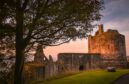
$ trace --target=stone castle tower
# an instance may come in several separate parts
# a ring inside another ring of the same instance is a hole
[[[121,65],[126,65],[127,63],[126,55],[125,40],[125,36],[121,34],[116,30],[113,30],[109,29],[105,32],[104,33],[103,26],[102,24],[98,26],[98,31],[94,34],[96,35],[92,36],[90,35],[88,38],[88,52],[91,53],[100,53],[103,60],[104,58],[104,60],[109,62],[113,61],[111,62]]]

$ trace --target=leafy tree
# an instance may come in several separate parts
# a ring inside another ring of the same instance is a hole
[[[14,55],[12,50],[14,50],[15,46],[14,47],[14,42],[15,36],[14,38],[15,32],[15,26],[13,26],[12,22],[9,22],[9,18],[13,18],[11,17],[14,16],[14,12],[11,11],[14,11],[14,3],[10,1],[12,0],[0,0],[0,54],[3,53],[1,54],[5,55],[5,53],[10,55]]]
[[[0,75],[0,83],[3,84],[12,84],[13,80],[14,68],[14,64],[12,58],[7,58],[9,59],[4,59],[1,61],[0,62],[0,68],[1,66]]]
[[[14,44],[15,42],[16,58],[14,79],[14,84],[22,84],[23,77],[23,73],[24,59],[25,52],[28,52],[33,46],[37,46],[37,42],[38,43],[44,46],[50,46],[59,45],[63,43],[69,42],[70,40],[74,40],[78,38],[83,38],[87,37],[89,32],[92,31],[93,26],[92,23],[97,20],[99,20],[101,16],[99,11],[102,10],[103,6],[103,1],[101,0],[5,0],[1,0],[0,3],[2,3],[0,10],[0,14],[4,17],[0,20],[1,27],[3,28],[7,27],[4,25],[8,25],[7,31],[3,31],[2,37],[7,36],[11,36],[16,38],[12,40]],[[2,14],[2,10],[3,11],[5,12],[5,14]],[[10,31],[12,35],[9,35]],[[4,33],[7,32],[9,32],[8,33]],[[1,38],[4,39],[6,38]]]

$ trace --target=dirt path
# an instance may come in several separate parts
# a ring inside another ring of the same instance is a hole
[[[113,84],[129,84],[129,74],[124,75],[122,76],[112,83]]]

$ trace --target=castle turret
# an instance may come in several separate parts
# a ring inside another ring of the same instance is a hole
[[[99,24],[101,25],[98,25],[98,30],[95,35],[99,35],[104,33],[103,26],[103,24]]]
[[[98,25],[99,31],[98,29],[99,34],[102,34],[104,32],[103,29],[103,24],[99,24],[101,25]]]

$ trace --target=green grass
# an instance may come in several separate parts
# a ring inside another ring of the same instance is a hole
[[[124,74],[129,73],[129,70],[127,69],[123,70],[118,70],[115,72],[109,72],[102,70],[96,70],[81,72],[77,74],[69,76],[66,76],[62,78],[56,78],[49,80],[45,81],[41,81],[33,82],[33,84],[109,84],[113,81],[117,79],[119,77]]]

